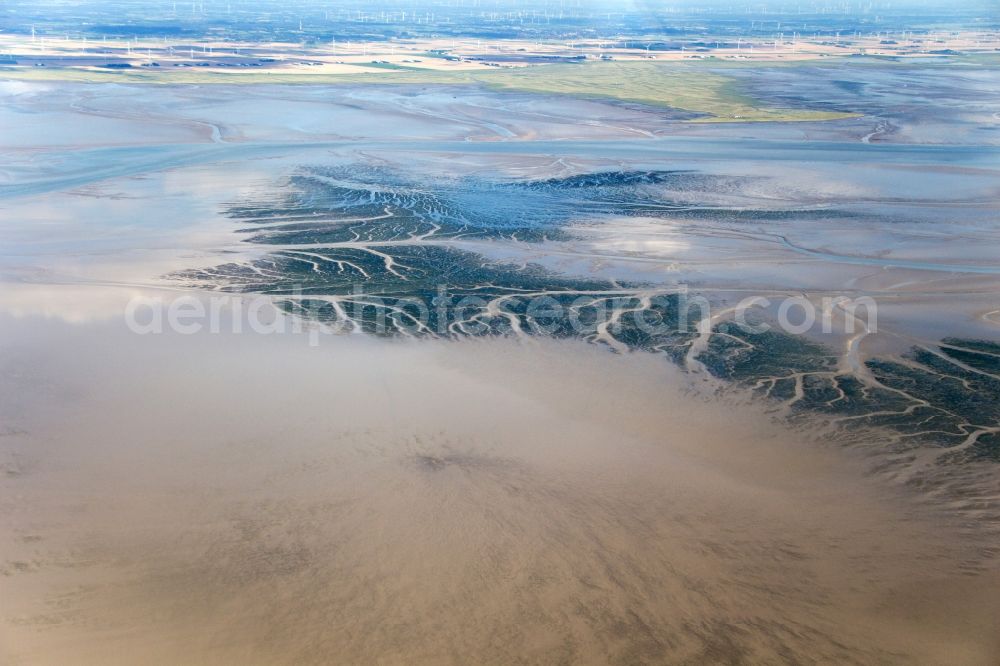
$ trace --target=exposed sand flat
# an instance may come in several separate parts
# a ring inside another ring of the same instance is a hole
[[[0,378],[7,431],[0,441],[3,466],[2,651],[11,664],[408,663],[631,663],[818,660],[842,663],[993,663],[997,657],[995,576],[985,573],[976,541],[859,472],[869,463],[819,448],[804,432],[783,431],[751,408],[730,405],[721,421],[716,406],[683,393],[684,381],[667,364],[610,356],[589,346],[503,342],[416,346],[340,338],[311,349],[302,338],[137,338],[108,325],[72,326],[6,318]]]

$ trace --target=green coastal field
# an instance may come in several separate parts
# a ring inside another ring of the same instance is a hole
[[[690,122],[708,122],[825,121],[851,117],[855,114],[817,110],[772,107],[745,94],[734,79],[718,72],[711,63],[590,62],[575,64],[550,64],[521,68],[478,71],[445,71],[411,68],[371,68],[370,72],[334,74],[318,73],[299,73],[277,70],[242,71],[238,72],[166,68],[156,69],[103,70],[94,68],[0,68],[0,78],[26,80],[167,84],[336,84],[341,83],[455,85],[480,85],[496,90],[586,97],[667,107],[699,115]]]

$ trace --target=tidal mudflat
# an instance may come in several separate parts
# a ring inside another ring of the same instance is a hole
[[[685,113],[636,104],[467,86],[376,85],[199,87],[11,82],[0,85],[3,133],[0,208],[4,483],[2,648],[13,663],[130,663],[138,653],[146,663],[469,663],[632,663],[689,662],[988,663],[995,662],[1000,394],[998,158],[983,96],[948,100],[963,107],[956,134],[935,130],[942,79],[887,63],[849,69],[852,82],[887,94],[897,80],[918,103],[845,96],[834,106],[822,85],[780,104],[833,109],[840,118],[823,122],[702,124]],[[121,329],[125,301],[148,296],[264,296],[276,316],[335,333],[314,348],[303,336],[132,334]],[[786,299],[829,311],[831,330],[748,332],[732,324],[738,302],[750,295],[768,299],[753,308],[753,324],[774,324]],[[756,96],[778,95],[791,68],[756,79]],[[864,309],[839,307],[842,298],[877,302],[877,326]],[[567,320],[528,308],[540,296],[559,306]],[[704,319],[678,317],[683,299],[695,300]]]
[[[212,335],[139,338],[116,323],[70,324],[5,318],[3,471],[3,651],[7,663],[192,664],[413,663],[617,663],[781,661],[988,663],[995,654],[996,584],[988,535],[964,527],[931,491],[919,499],[868,474],[872,460],[823,446],[811,431],[776,424],[757,406],[696,396],[680,371],[637,355],[616,356],[579,342],[545,340],[383,341],[336,337],[313,349],[298,338]]]

